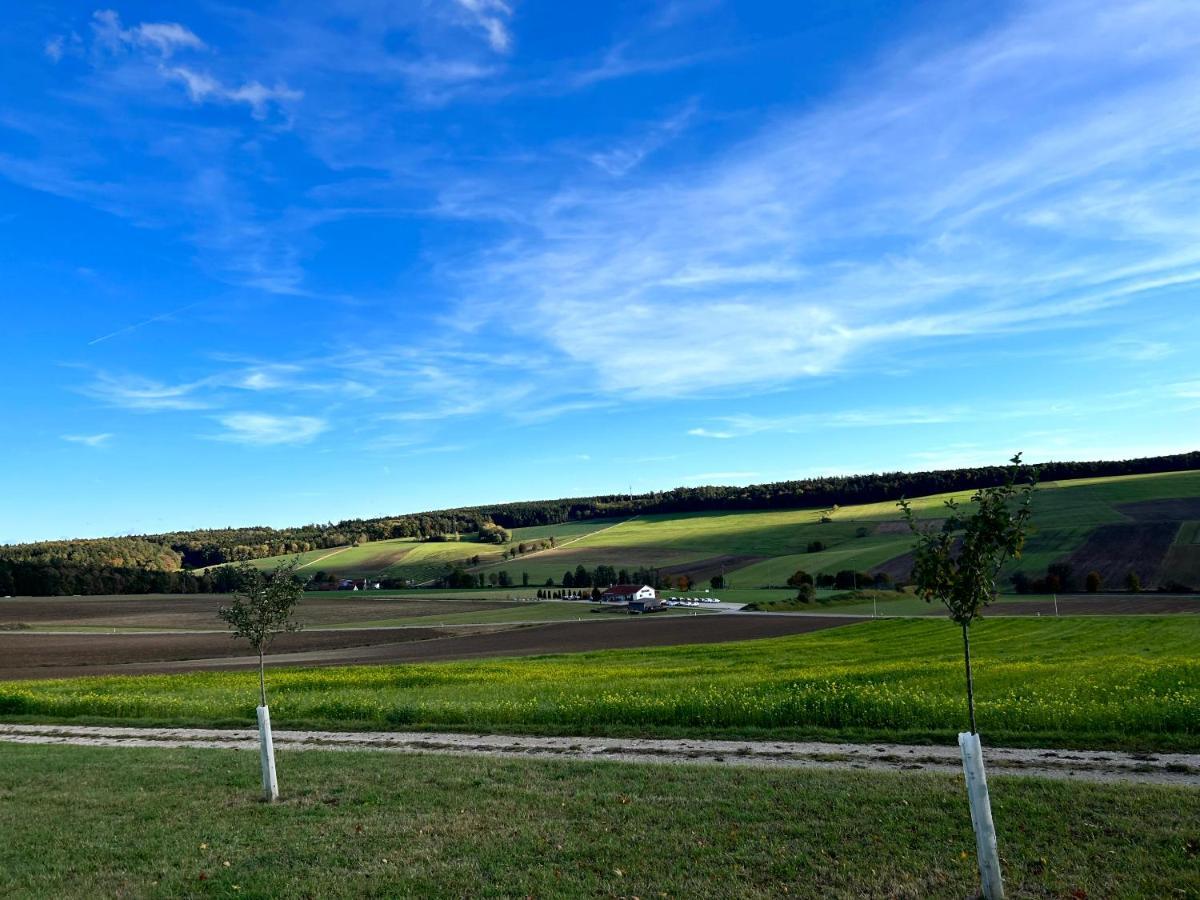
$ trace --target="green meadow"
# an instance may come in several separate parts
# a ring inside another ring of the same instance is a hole
[[[739,642],[432,664],[271,671],[271,708],[277,725],[337,728],[451,728],[552,733],[804,737],[952,742],[965,721],[960,634],[952,624],[939,619],[875,620],[804,635]],[[1200,616],[981,620],[973,630],[977,709],[981,729],[990,742],[1017,745],[1198,749],[1200,741]],[[200,672],[167,676],[119,676],[0,684],[0,717],[17,719],[216,724],[253,721],[256,698],[254,673]]]
[[[934,774],[764,770],[708,766],[512,760],[311,751],[279,753],[281,803],[260,803],[256,754],[242,751],[0,745],[0,895],[11,898],[180,897],[415,897],[462,896],[763,897],[970,897],[978,886],[973,834],[960,778]],[[1008,893],[1015,897],[1168,897],[1200,894],[1195,824],[1200,818],[1200,792],[1183,788],[1079,783],[996,776],[989,783]]]

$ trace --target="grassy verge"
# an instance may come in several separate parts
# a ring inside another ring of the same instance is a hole
[[[324,752],[282,753],[279,762],[284,801],[273,808],[257,801],[257,757],[239,751],[0,746],[0,894],[6,897],[183,896],[528,896],[751,897],[968,896],[977,884],[972,831],[960,780],[951,776],[720,769],[715,767],[467,759]],[[1200,818],[1200,792],[1151,786],[1078,784],[997,777],[990,786],[1009,896],[1188,896],[1200,891],[1200,859],[1195,824]]]
[[[944,620],[874,620],[823,632],[754,641],[416,665],[280,670],[270,675],[273,717],[278,725],[338,728],[452,728],[517,732],[792,737],[800,735],[859,739],[952,741],[965,716],[958,630]],[[986,619],[972,629],[979,724],[992,744],[1187,750],[1200,745],[1200,618],[1145,616],[1097,619]],[[6,719],[144,721],[187,724],[253,722],[256,692],[253,672],[202,672],[168,676],[108,677],[0,684],[0,716]]]

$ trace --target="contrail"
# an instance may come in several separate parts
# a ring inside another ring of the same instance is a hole
[[[94,345],[128,332],[135,330],[144,326],[170,317],[178,313],[199,305],[201,301],[197,301],[176,309],[156,315],[141,322],[129,325],[110,333],[96,338],[88,342],[87,346]]]

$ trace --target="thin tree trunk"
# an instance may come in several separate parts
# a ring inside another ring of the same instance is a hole
[[[259,647],[260,681],[260,705],[266,708],[267,704],[265,686],[264,657],[263,651]],[[969,659],[968,661],[968,674],[969,672]],[[974,730],[972,726],[972,731]],[[968,678],[969,681],[969,673]]]
[[[969,640],[969,623],[962,623],[966,677],[970,730],[970,734],[977,734],[973,695],[973,679]]]

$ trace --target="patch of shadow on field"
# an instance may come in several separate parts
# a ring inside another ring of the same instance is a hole
[[[1161,579],[1163,563],[1178,531],[1179,523],[1172,521],[1121,523],[1100,526],[1090,533],[1082,546],[1067,556],[1065,560],[1079,577],[1094,571],[1100,574],[1103,584],[1114,585],[1121,584],[1130,571],[1135,572],[1145,587],[1156,587]]]
[[[1140,501],[1118,505],[1116,509],[1138,522],[1171,522],[1178,523],[1186,520],[1200,519],[1200,497],[1190,497]]]
[[[893,582],[906,582],[910,580],[914,561],[914,556],[911,551],[888,560],[881,564],[870,568],[870,575],[886,574]]]
[[[910,581],[912,577],[912,550],[902,553],[868,569],[871,575],[886,575],[896,582]],[[942,518],[923,518],[919,523],[919,527],[925,532],[936,532],[946,520]],[[908,531],[908,522],[882,522],[883,526],[900,526],[886,532],[877,529],[875,534],[901,534]],[[958,553],[962,548],[962,538],[954,538],[954,552]]]
[[[730,554],[699,559],[693,562],[666,566],[657,568],[660,574],[666,576],[686,575],[695,583],[723,574],[728,575],[738,568],[764,561],[769,558],[764,556]]]
[[[1164,560],[1161,576],[1164,582],[1168,583],[1172,582],[1193,587],[1200,587],[1200,544],[1181,544],[1177,543],[1170,548]]]
[[[914,559],[913,551],[908,552],[892,558],[876,566],[870,567],[868,571],[871,575],[884,574],[889,576],[893,582],[910,582]],[[953,552],[957,553],[962,547],[962,538],[956,538],[953,547]],[[942,520],[937,520],[939,528]]]
[[[911,532],[908,523],[903,520],[880,521],[874,528],[873,533],[877,535],[903,535]],[[941,518],[920,519],[921,526],[936,529],[940,528],[945,520]]]

